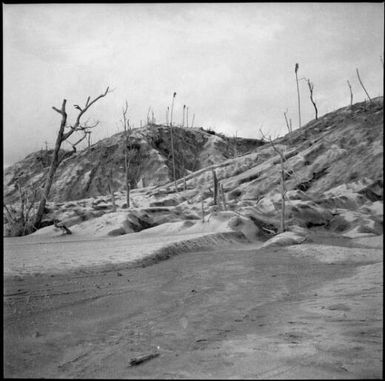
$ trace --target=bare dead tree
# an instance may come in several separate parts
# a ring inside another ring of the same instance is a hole
[[[281,212],[281,217],[280,232],[284,232],[286,230],[285,223],[285,200],[286,196],[285,175],[285,170],[284,166],[285,158],[283,154],[275,145],[270,136],[267,140],[261,129],[260,130],[261,135],[264,139],[269,141],[275,152],[277,152],[280,158],[281,172],[281,207],[282,205]]]
[[[122,122],[124,130],[124,162],[126,190],[126,202],[128,209],[130,206],[130,187],[129,168],[128,149],[129,141],[129,133],[131,133],[131,129],[129,124],[129,120],[127,119],[128,103],[126,99],[125,106],[122,110],[123,118]]]
[[[205,215],[204,206],[204,197],[203,192],[202,190],[201,197],[201,210],[202,222],[206,221],[204,219]]]
[[[57,137],[50,167],[43,192],[43,196],[40,202],[37,213],[34,226],[38,229],[40,227],[44,212],[47,198],[48,199],[54,176],[60,163],[59,154],[62,143],[68,139],[73,133],[80,131],[84,131],[84,126],[81,125],[81,118],[89,109],[89,108],[99,100],[107,95],[109,91],[109,87],[108,86],[104,93],[91,100],[88,96],[85,106],[83,108],[77,105],[74,106],[79,110],[74,126],[68,126],[67,124],[66,99],[63,99],[61,109],[54,107],[52,107],[55,111],[59,113],[62,117],[59,130]],[[65,128],[69,128],[69,131],[65,132]]]
[[[186,105],[183,105],[183,116],[182,123],[182,127],[184,127],[185,119],[185,111]]]
[[[177,183],[176,183],[175,164],[174,146],[173,141],[173,130],[172,121],[173,113],[174,101],[176,94],[176,92],[173,93],[171,108],[170,123],[170,128],[171,146],[172,161],[173,167],[173,178],[175,187],[175,191],[178,192]]]
[[[352,106],[353,102],[353,94],[351,85],[348,79],[347,82],[350,92],[350,106]]]
[[[215,170],[213,168],[212,172],[213,178],[213,199],[214,205],[218,205],[218,181]]]
[[[295,68],[295,72],[297,88],[298,105],[299,123],[299,129],[301,126],[301,118],[300,101],[300,93],[299,88],[298,77],[297,73],[299,68],[299,64],[297,63],[296,62]]]
[[[114,191],[113,181],[113,177],[112,170],[111,170],[107,178],[108,182],[108,189],[110,193],[111,197],[112,207],[113,212],[117,211],[116,210],[115,196]]]
[[[314,84],[309,80],[311,79],[307,79],[307,83],[309,88],[310,94],[310,99],[314,107],[315,111],[315,119],[318,120],[318,110],[315,102],[313,96]]]
[[[220,187],[220,192],[223,204],[224,211],[225,210],[227,210],[227,206],[226,197],[224,191],[223,185],[221,182]]]
[[[286,123],[287,128],[289,133],[293,132],[292,131],[291,118],[290,120],[290,124],[287,117],[287,113],[288,111],[287,109],[285,113],[284,111],[284,115]]]
[[[358,79],[361,85],[367,96],[369,100],[370,102],[371,100],[371,99],[366,89],[363,84],[361,79],[360,76],[358,69],[357,67],[356,70],[356,71]]]
[[[186,110],[186,127],[189,127],[188,118],[188,111],[189,109],[187,105]]]

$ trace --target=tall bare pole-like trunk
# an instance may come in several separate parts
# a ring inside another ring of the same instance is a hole
[[[356,68],[357,76],[360,83],[367,96],[369,100],[370,102],[371,100],[371,99],[366,89],[363,84],[359,74],[358,68]]]
[[[221,182],[220,187],[220,191],[222,199],[224,210],[227,210],[226,196],[225,195],[223,185]]]
[[[188,118],[188,112],[189,108],[187,106],[186,109],[186,126],[189,127]]]
[[[182,127],[184,127],[185,119],[185,111],[186,105],[184,105],[183,108],[183,116],[182,123]]]
[[[318,120],[318,110],[315,102],[313,98],[313,96],[314,84],[309,80],[311,79],[307,79],[307,81],[310,93],[310,99],[314,107],[315,111],[315,119]]]
[[[201,197],[201,208],[202,222],[204,222],[205,213],[204,210],[204,199],[203,192],[202,190]]]
[[[213,199],[214,205],[218,205],[218,181],[215,170],[213,168],[212,172],[213,178],[213,190],[214,194],[213,195]]]
[[[192,121],[191,128],[194,126],[195,116],[195,112],[193,115]]]
[[[281,232],[284,232],[285,230],[285,195],[286,193],[284,175],[284,162],[282,153],[280,153],[281,174],[281,224],[280,229],[281,227]]]
[[[111,170],[108,176],[108,188],[111,196],[112,208],[113,212],[117,211],[116,210],[116,206],[114,190],[113,183],[113,177],[112,170]]]
[[[350,106],[352,106],[353,102],[353,94],[351,85],[348,79],[347,82],[350,92]]]
[[[298,106],[299,124],[299,129],[301,126],[301,118],[300,101],[300,93],[299,89],[298,74],[297,74],[299,67],[298,63],[296,63],[295,68],[295,72],[297,88]]]
[[[176,92],[174,92],[172,100],[171,110],[170,121],[170,127],[171,145],[172,160],[173,166],[173,179],[174,181],[175,191],[178,192],[177,184],[176,182],[175,163],[174,147],[173,140],[173,128],[172,123],[173,111],[174,101],[176,94]]]
[[[43,217],[46,204],[51,188],[56,171],[61,161],[59,158],[61,144],[71,136],[75,131],[86,131],[87,127],[81,126],[81,118],[93,104],[101,98],[106,96],[110,90],[108,86],[105,92],[94,99],[90,103],[90,98],[89,96],[84,107],[82,108],[77,105],[73,106],[80,111],[73,126],[67,126],[66,99],[63,99],[61,110],[55,107],[51,107],[62,116],[61,122],[54,149],[49,170],[43,191],[42,197],[35,217],[34,226],[36,229],[40,228],[41,222]],[[69,131],[65,132],[64,131],[66,127],[69,127]]]
[[[123,116],[124,138],[124,166],[125,172],[126,194],[126,200],[127,208],[130,208],[130,190],[131,186],[130,185],[129,172],[128,151],[128,147],[129,143],[128,138],[128,133],[130,129],[129,125],[129,121],[126,116],[127,115],[128,107],[128,103],[126,99],[125,107],[123,110]]]

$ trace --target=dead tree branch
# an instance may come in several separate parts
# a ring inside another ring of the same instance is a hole
[[[129,139],[129,134],[131,131],[130,125],[129,124],[129,120],[127,119],[128,103],[126,99],[125,106],[122,111],[123,117],[124,137],[125,135],[124,148],[124,167],[125,171],[126,193],[126,202],[128,209],[130,206],[130,188],[129,167],[128,151]]]
[[[315,111],[315,119],[318,120],[318,110],[315,102],[313,98],[313,96],[314,84],[309,80],[311,79],[307,79],[307,81],[310,93],[310,99],[314,107]]]
[[[287,109],[285,113],[284,111],[284,115],[286,123],[287,128],[289,133],[291,133],[292,132],[291,123],[289,124],[287,117],[287,113],[288,111]]]
[[[371,100],[371,99],[366,89],[363,84],[359,74],[358,68],[356,68],[356,71],[358,79],[361,85],[367,96],[369,100],[370,102]]]
[[[298,105],[299,123],[299,129],[301,126],[301,118],[300,101],[300,93],[299,88],[298,77],[297,73],[299,68],[299,64],[297,63],[296,62],[295,68],[295,72],[297,88]]]
[[[352,106],[353,102],[353,94],[351,85],[348,79],[347,82],[350,92],[350,106]]]
[[[173,141],[173,130],[172,121],[173,113],[174,101],[176,94],[176,92],[173,93],[171,108],[170,123],[170,129],[171,147],[172,160],[173,168],[173,178],[175,187],[175,191],[178,192],[177,183],[176,184],[175,165],[174,144]]]

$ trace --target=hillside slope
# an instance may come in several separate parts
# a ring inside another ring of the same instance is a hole
[[[107,177],[111,175],[113,186],[116,191],[124,189],[124,138],[123,133],[117,133],[109,138],[98,141],[89,148],[74,153],[73,151],[61,152],[64,157],[56,173],[49,200],[56,201],[66,201],[98,196],[108,194],[108,186]],[[141,128],[133,129],[129,142],[130,154],[130,169],[131,187],[155,185],[164,184],[172,179],[172,168],[170,134],[170,128],[162,125],[151,125]],[[188,173],[222,161],[234,155],[234,139],[216,135],[199,128],[189,128],[173,127],[176,171],[176,177],[179,178]],[[17,178],[22,187],[40,185],[50,165],[51,151],[40,151],[29,154],[25,159],[7,168],[4,174],[4,198],[7,203],[18,200],[18,193],[16,183]],[[259,140],[237,138],[237,152],[241,154],[250,151],[264,143]]]
[[[183,129],[176,129],[176,148],[185,150],[186,166],[191,172],[177,181],[179,192],[175,191],[174,182],[170,179],[166,153],[167,145],[164,126],[149,130],[136,130],[139,149],[150,155],[140,171],[148,183],[146,187],[134,189],[131,193],[132,204],[130,209],[126,209],[123,185],[123,171],[113,178],[121,190],[115,193],[117,211],[112,210],[111,198],[103,184],[98,189],[96,180],[101,179],[108,169],[118,167],[122,154],[111,154],[120,150],[120,136],[116,135],[93,146],[91,152],[83,151],[66,159],[58,173],[55,185],[54,200],[73,200],[62,202],[50,201],[47,206],[46,224],[51,224],[54,217],[63,220],[77,234],[118,235],[141,231],[145,229],[162,234],[172,231],[176,233],[205,231],[210,227],[214,231],[240,231],[249,239],[265,238],[278,233],[282,208],[280,178],[281,168],[279,156],[270,145],[252,141],[238,148],[238,152],[247,151],[255,144],[259,146],[249,153],[227,159],[222,138],[192,129],[186,133]],[[296,232],[315,227],[321,227],[339,234],[352,235],[369,234],[380,235],[383,230],[383,98],[379,97],[369,103],[363,102],[330,113],[274,141],[275,146],[285,155],[286,228]],[[226,212],[222,204],[213,207],[213,168],[224,191],[226,202]],[[92,154],[99,158],[103,152],[106,158],[99,160],[95,175],[89,176],[96,164],[92,162]],[[14,178],[11,171],[6,179],[10,188]],[[83,194],[92,196],[76,201]],[[200,141],[201,149],[191,143]],[[206,219],[202,224],[202,207]],[[185,145],[180,144],[183,136]]]

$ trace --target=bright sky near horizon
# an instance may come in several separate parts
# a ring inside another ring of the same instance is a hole
[[[189,106],[189,122],[195,116],[195,125],[238,136],[260,138],[259,128],[273,137],[287,133],[283,112],[287,110],[294,128],[298,127],[297,97],[294,67],[299,62],[299,77],[310,78],[314,85],[314,97],[321,115],[350,103],[347,79],[351,82],[355,101],[364,101],[365,95],[356,76],[357,67],[370,97],[383,95],[383,74],[384,10],[384,3],[251,3],[105,4],[3,4],[3,74],[4,84],[3,145],[4,165],[11,164],[46,146],[53,148],[61,116],[51,109],[53,105],[59,108],[66,97],[70,123],[75,115],[73,104],[84,104],[88,96],[94,97],[102,93],[108,85],[115,90],[90,108],[84,120],[99,120],[100,124],[92,134],[93,142],[122,130],[120,122],[122,106],[127,98],[131,125],[137,127],[146,120],[148,108],[152,106],[157,122],[165,122],[166,108],[170,105],[173,92],[177,93],[174,108],[174,122],[181,123],[183,104]],[[300,80],[302,125],[315,117],[306,82]],[[62,148],[71,149],[67,143]]]

